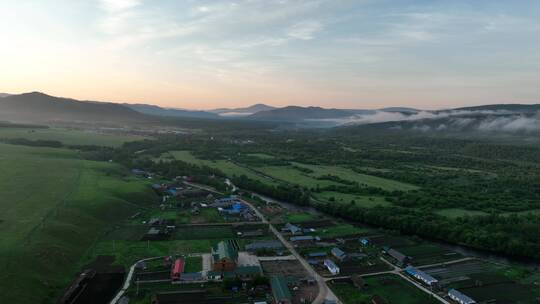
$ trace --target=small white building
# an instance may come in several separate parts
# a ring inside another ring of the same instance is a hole
[[[336,275],[340,273],[340,269],[339,268],[333,261],[329,259],[325,259],[324,261],[324,265],[325,265],[332,275]]]
[[[476,304],[476,301],[460,292],[458,290],[452,289],[448,292],[448,296],[453,300],[461,304]]]

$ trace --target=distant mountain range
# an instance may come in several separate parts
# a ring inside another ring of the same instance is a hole
[[[166,108],[145,104],[122,104],[106,102],[85,101],[56,97],[37,92],[16,95],[0,93],[0,121],[40,123],[55,122],[124,123],[145,122],[162,123],[167,116],[169,120],[176,118],[210,119],[281,122],[298,127],[332,127],[346,125],[371,125],[382,128],[449,131],[454,130],[520,130],[533,131],[540,128],[540,104],[531,105],[515,104],[498,104],[433,111],[427,111],[404,107],[394,107],[375,110],[349,109],[329,109],[318,107],[310,107],[290,106],[278,108],[262,104],[241,108],[225,108],[208,111],[198,111]]]
[[[179,109],[165,108],[153,105],[143,104],[123,104],[127,107],[131,109],[144,114],[161,116],[174,117],[183,117],[200,118],[217,119],[221,117],[217,114],[213,113],[204,111],[199,111]]]
[[[342,118],[354,115],[350,111],[337,109],[326,109],[319,107],[310,107],[288,106],[287,107],[272,109],[273,110],[261,111],[250,115],[246,118],[270,121],[281,121],[294,122],[312,119],[325,119]]]
[[[248,116],[259,112],[273,110],[277,108],[267,105],[258,103],[248,107],[238,108],[222,108],[211,110],[209,112],[217,114],[221,116],[228,117]]]
[[[73,99],[54,97],[38,92],[34,92],[17,95],[10,95],[0,99],[0,120],[13,121],[34,122],[70,121],[93,122],[135,122],[148,120],[148,117],[140,113],[122,105],[115,103],[111,103],[87,101],[81,101]]]

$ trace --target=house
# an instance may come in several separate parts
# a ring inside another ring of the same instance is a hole
[[[291,304],[292,302],[292,296],[285,278],[282,276],[275,276],[271,278],[270,282],[273,296],[275,304]]]
[[[237,197],[233,195],[233,196],[226,197],[219,199],[214,200],[214,203],[210,205],[213,207],[226,207],[230,206],[234,203],[237,202]]]
[[[332,275],[336,275],[340,273],[340,269],[339,268],[333,261],[329,259],[325,259],[324,262],[324,264]]]
[[[250,280],[258,276],[262,275],[262,270],[260,266],[254,265],[248,266],[241,266],[231,271],[208,271],[207,276],[208,280],[214,280],[218,281],[222,280],[226,278],[238,278],[244,280]]]
[[[348,258],[359,260],[363,259],[367,257],[368,257],[368,255],[364,253],[359,253],[359,252],[357,253],[350,253],[348,254]]]
[[[257,241],[246,245],[245,247],[247,252],[256,252],[260,250],[272,250],[279,251],[284,249],[283,245],[280,241],[276,240],[271,240],[269,241]]]
[[[313,252],[306,255],[310,258],[322,258],[327,256],[327,253],[325,252]]]
[[[408,274],[421,281],[427,285],[429,286],[433,286],[437,284],[438,280],[434,278],[430,275],[422,271],[411,266],[408,266],[405,270],[407,274]]]
[[[370,242],[368,238],[362,238],[359,240],[362,245],[365,246],[369,246],[370,244]]]
[[[291,237],[290,240],[292,242],[300,242],[311,241],[315,241],[315,237],[313,236],[293,236],[295,237]]]
[[[295,235],[302,234],[302,229],[298,226],[294,225],[290,223],[287,223],[282,229],[281,227],[281,231],[287,233],[291,233],[289,234]]]
[[[180,281],[185,282],[198,282],[203,281],[202,273],[200,272],[195,272],[193,273],[183,273],[180,278]]]
[[[164,229],[163,230],[156,227],[151,227],[143,237],[142,240],[163,240],[168,238],[169,234],[168,230]]]
[[[234,270],[237,266],[238,258],[238,246],[232,239],[227,241],[222,241],[220,242],[212,248],[211,253],[213,269],[215,271],[230,271]]]
[[[148,223],[151,226],[160,226],[164,225],[164,220],[159,218],[153,218],[149,220]]]
[[[264,231],[261,229],[257,229],[253,230],[245,231],[241,232],[237,232],[237,236],[238,235],[241,237],[257,237],[262,236],[264,235]]]
[[[394,249],[388,249],[387,252],[388,256],[389,255],[396,260],[399,264],[403,265],[407,264],[410,260],[410,258],[398,251]]]
[[[176,259],[171,269],[171,280],[174,281],[179,281],[183,272],[185,267],[185,263],[184,259],[180,258],[178,259]]]
[[[453,300],[459,303],[460,304],[476,304],[476,301],[455,289],[451,289],[448,293],[448,296]]]
[[[307,260],[308,264],[312,265],[313,266],[318,265],[322,262],[320,260],[316,259],[307,259],[306,262]]]
[[[345,261],[343,260],[347,259],[347,254],[339,248],[338,247],[334,247],[331,251],[331,254],[340,261]]]

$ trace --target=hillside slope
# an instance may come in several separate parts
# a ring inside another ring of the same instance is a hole
[[[142,114],[120,104],[100,102],[82,101],[72,99],[56,97],[37,92],[33,92],[17,95],[12,95],[0,99],[0,120],[31,122],[72,121],[95,122],[132,122],[150,120],[148,116]]]

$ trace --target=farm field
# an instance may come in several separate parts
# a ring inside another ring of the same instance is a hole
[[[266,183],[274,183],[272,180],[261,176],[248,169],[238,165],[226,160],[217,160],[213,161],[200,159],[196,157],[189,151],[170,151],[160,157],[165,160],[168,156],[178,160],[193,164],[206,166],[218,169],[222,171],[226,174],[230,176],[237,175],[235,176],[245,175],[249,178],[259,180]]]
[[[318,236],[322,237],[326,237],[330,238],[344,236],[357,234],[369,232],[370,230],[366,228],[362,228],[354,226],[350,224],[336,224],[335,226],[327,227],[319,229],[316,233]]]
[[[458,253],[448,250],[444,249],[437,245],[433,244],[419,244],[414,246],[400,247],[396,249],[406,255],[412,257],[412,264],[416,266],[428,265],[438,263],[461,259],[460,258],[464,257]]]
[[[535,299],[540,296],[540,289],[535,282],[536,273],[532,273],[528,271],[521,273],[514,268],[506,266],[490,264],[480,261],[469,261],[444,267],[434,267],[426,269],[426,272],[439,279],[442,285],[447,288],[454,288],[472,298],[478,302],[490,301],[520,303],[536,303]]]
[[[382,276],[369,277],[364,279],[367,286],[361,291],[351,283],[346,282],[342,283],[332,283],[328,285],[345,304],[350,304],[371,303],[373,296],[378,296],[384,299],[389,303],[404,304],[422,304],[433,303],[428,294],[425,293],[411,284],[397,276],[393,275],[380,275]]]
[[[50,303],[72,278],[73,274],[80,270],[75,266],[84,253],[112,222],[126,217],[132,213],[133,208],[154,199],[154,195],[145,182],[124,177],[125,170],[114,164],[81,160],[74,150],[30,147],[0,144],[0,221],[2,245],[0,249],[0,264],[3,270],[0,274],[0,290],[4,301],[19,303]],[[29,272],[23,271],[31,264],[33,271]],[[27,293],[30,288],[33,292]]]
[[[44,140],[59,141],[66,145],[91,145],[110,146],[112,147],[119,146],[125,142],[145,139],[144,136],[111,134],[70,129],[52,128],[38,128],[34,129],[26,128],[0,128],[0,139],[7,139],[24,138],[30,140]]]
[[[256,170],[261,172],[274,178],[284,181],[288,183],[295,184],[310,188],[314,188],[318,186],[323,187],[332,185],[337,186],[342,185],[334,181],[326,180],[319,180],[307,173],[298,170],[291,166],[264,166],[262,167],[257,167]]]
[[[369,175],[359,173],[347,168],[336,166],[310,165],[298,163],[294,163],[295,165],[315,171],[309,175],[317,177],[325,175],[335,175],[340,177],[340,178],[373,187],[379,187],[387,191],[400,190],[405,191],[417,189],[419,188],[413,185],[392,180]]]

